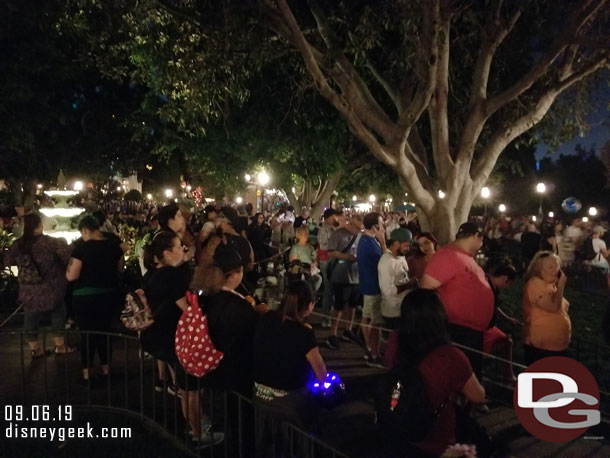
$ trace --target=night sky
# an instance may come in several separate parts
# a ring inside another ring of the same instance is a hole
[[[549,147],[543,143],[539,144],[536,151],[536,158],[541,159],[548,154],[556,157],[560,154],[573,154],[575,146],[579,144],[586,148],[595,147],[596,153],[599,154],[599,150],[603,146],[605,142],[610,141],[610,111],[609,107],[610,101],[610,86],[596,94],[597,108],[596,112],[592,113],[586,118],[591,127],[589,131],[583,137],[577,136],[570,141],[558,148],[556,152],[549,151]]]

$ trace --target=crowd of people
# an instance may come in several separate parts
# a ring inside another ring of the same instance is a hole
[[[318,222],[305,208],[298,216],[290,205],[273,214],[252,212],[252,207],[208,206],[199,213],[173,202],[160,207],[144,206],[139,214],[95,212],[79,218],[80,238],[70,245],[45,235],[40,215],[32,211],[11,222],[22,234],[3,256],[4,266],[18,265],[19,299],[25,311],[25,327],[32,358],[45,357],[36,335],[43,313],[50,313],[56,335],[54,352],[59,355],[77,351],[62,340],[67,316],[73,318],[81,331],[110,332],[124,298],[120,282],[126,253],[138,258],[141,280],[129,288],[142,287],[155,322],[139,334],[143,349],[157,360],[158,388],[179,396],[193,444],[204,447],[223,441],[223,434],[215,431],[204,413],[200,390],[209,387],[232,390],[251,397],[266,418],[282,418],[310,431],[317,431],[316,413],[308,399],[307,383],[312,377],[323,384],[327,368],[319,350],[320,344],[335,352],[345,343],[361,345],[364,364],[405,374],[419,371],[431,406],[444,405],[432,428],[408,450],[426,456],[439,456],[451,443],[473,439],[460,436],[455,415],[463,415],[465,403],[484,403],[486,393],[481,385],[484,352],[496,351],[508,361],[503,374],[509,382],[515,381],[511,365],[513,343],[505,329],[523,324],[522,338],[526,365],[550,355],[567,355],[571,334],[569,305],[563,294],[567,279],[561,266],[578,258],[607,274],[608,266],[604,226],[574,219],[565,229],[556,221],[546,221],[539,227],[522,219],[475,220],[460,225],[453,242],[441,247],[433,233],[420,230],[416,212],[362,213],[327,208]],[[182,367],[176,355],[174,338],[182,315],[188,306],[186,296],[188,290],[198,292],[200,310],[207,316],[211,341],[224,355],[218,367],[199,380]],[[95,383],[94,357],[97,353],[102,376],[111,370],[112,343],[106,335],[83,332],[80,347],[83,384]],[[254,295],[258,278],[266,274],[268,260],[285,260],[289,281],[279,309],[271,310]],[[525,281],[521,319],[508,316],[501,308],[500,293],[523,271]],[[307,318],[320,298],[320,327],[329,329],[326,339],[319,343]],[[138,224],[138,243],[121,239],[122,225]],[[485,244],[489,261],[483,270],[478,255]],[[516,245],[517,258],[497,255]],[[265,430],[257,438],[264,442]]]

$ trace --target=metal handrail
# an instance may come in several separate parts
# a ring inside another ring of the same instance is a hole
[[[94,388],[90,379],[84,388],[75,388],[76,374],[80,374],[80,364],[72,355],[65,355],[56,370],[64,374],[51,374],[48,358],[41,358],[43,365],[40,383],[36,384],[26,378],[25,332],[21,331],[0,331],[0,339],[18,338],[20,346],[20,375],[12,374],[21,379],[21,396],[11,392],[11,402],[23,404],[69,404],[80,409],[90,409],[94,411],[108,409],[112,411],[137,416],[145,426],[151,427],[183,452],[195,456],[211,456],[238,457],[249,456],[246,444],[247,431],[253,431],[254,425],[248,425],[247,410],[255,411],[254,403],[248,397],[236,392],[205,388],[206,395],[202,402],[208,407],[208,416],[212,424],[224,423],[225,439],[223,444],[202,449],[192,448],[188,435],[182,434],[182,426],[185,422],[180,411],[180,402],[176,396],[168,397],[165,381],[163,386],[162,401],[158,402],[159,393],[155,393],[155,360],[151,358],[150,363],[139,354],[142,350],[137,336],[115,332],[81,331],[88,338],[95,335],[106,337],[107,351],[112,347],[118,352],[122,352],[121,359],[116,358],[110,366],[115,375],[104,376],[105,390]],[[291,448],[298,441],[306,443],[311,457],[322,451],[325,457],[349,458],[346,454],[333,447],[317,436],[282,420],[276,420],[289,430]],[[236,420],[238,427],[233,441],[229,441],[230,427]],[[237,418],[228,406],[237,399]],[[43,330],[43,348],[46,352],[47,331]],[[201,378],[195,388],[197,392],[204,388]],[[72,331],[64,331],[65,340]],[[190,415],[187,402],[186,416]],[[37,364],[39,360],[33,360],[32,365]],[[115,377],[118,369],[119,378]],[[111,340],[121,341],[112,343]]]

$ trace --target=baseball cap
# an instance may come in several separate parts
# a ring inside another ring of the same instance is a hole
[[[412,234],[410,230],[401,228],[397,228],[390,233],[390,236],[389,241],[408,242],[413,242]]]
[[[596,225],[592,230],[593,233],[603,234],[607,231],[600,225]]]
[[[331,208],[328,208],[328,209],[324,211],[323,216],[324,219],[330,218],[330,217],[338,214],[338,213],[335,209]]]
[[[468,237],[477,234],[482,234],[483,230],[474,223],[468,222],[464,223],[460,226],[456,235],[456,239],[460,239]]]
[[[234,208],[226,206],[220,209],[219,213],[218,213],[221,218],[224,217],[234,228],[238,226],[239,224],[239,216],[237,212]]]

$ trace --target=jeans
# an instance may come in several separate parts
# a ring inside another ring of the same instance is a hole
[[[452,341],[472,349],[482,352],[483,350],[483,332],[478,331],[471,328],[450,323],[449,324],[448,329]],[[471,352],[470,350],[460,348],[469,360],[471,364],[473,371],[479,380],[482,380],[483,357],[480,353]]]
[[[66,307],[64,302],[61,299],[52,310],[43,312],[24,312],[24,330],[27,340],[31,342],[37,340],[38,334],[38,330],[40,322],[45,315],[51,314],[51,326],[53,331],[60,337],[62,331],[65,331],[66,315]]]
[[[320,270],[322,275],[323,281],[322,309],[323,313],[326,317],[329,317],[332,306],[333,298],[333,289],[332,284],[327,276],[327,268],[329,261],[320,261]]]

